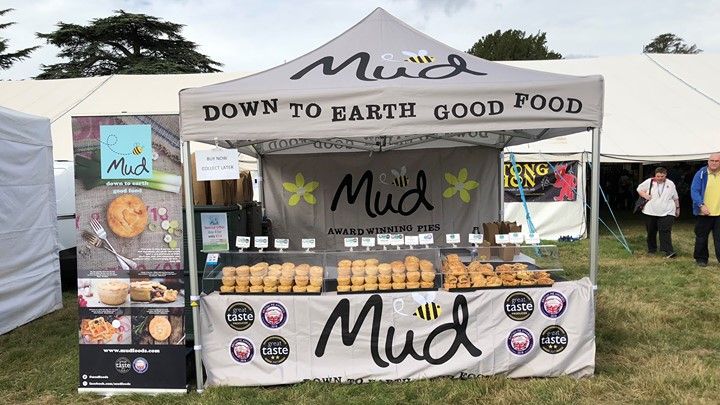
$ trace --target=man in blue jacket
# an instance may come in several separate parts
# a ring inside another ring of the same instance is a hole
[[[691,196],[693,204],[693,214],[698,217],[695,229],[695,240],[694,257],[698,266],[707,267],[709,257],[708,244],[708,236],[712,232],[716,257],[720,263],[720,153],[713,153],[708,160],[708,165],[702,168],[695,174],[691,186]]]

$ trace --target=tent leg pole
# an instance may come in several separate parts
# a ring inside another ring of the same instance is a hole
[[[498,209],[499,217],[499,221],[505,221],[504,214],[504,177],[505,173],[504,168],[504,155],[503,150],[500,150],[498,159],[499,165],[499,205]]]
[[[259,200],[261,207],[261,214],[264,219],[265,213],[265,205],[264,182],[264,166],[262,160],[262,155],[257,156],[258,168],[258,172],[259,176],[258,182]]]
[[[592,161],[591,184],[591,216],[589,242],[590,242],[590,278],[595,290],[597,287],[597,277],[599,253],[599,204],[600,160],[600,142],[601,128],[594,128],[592,132]]]
[[[181,144],[184,161],[183,168],[183,181],[185,209],[185,231],[187,236],[188,260],[190,275],[191,306],[195,347],[194,350],[196,374],[197,392],[202,393],[204,387],[202,369],[202,364],[199,316],[199,307],[197,301],[199,297],[197,259],[194,216],[194,208],[193,199],[190,146],[188,141]]]

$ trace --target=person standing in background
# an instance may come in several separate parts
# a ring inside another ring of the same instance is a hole
[[[720,263],[720,153],[713,153],[708,160],[708,165],[702,168],[695,174],[691,186],[691,196],[693,203],[693,214],[698,217],[695,229],[695,237],[694,258],[698,266],[706,267],[709,259],[708,242],[708,236],[712,232],[716,257]]]
[[[666,258],[674,258],[676,255],[672,245],[671,231],[674,220],[680,213],[679,199],[676,188],[673,182],[667,178],[667,170],[662,167],[655,168],[655,176],[644,181],[637,187],[637,191],[640,196],[648,200],[642,211],[646,218],[647,242],[648,253],[653,254],[658,251],[657,238],[659,232],[660,249],[664,254]]]

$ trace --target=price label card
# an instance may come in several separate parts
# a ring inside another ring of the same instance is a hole
[[[510,243],[517,244],[522,244],[524,241],[524,236],[522,233],[518,232],[513,232],[508,234]]]
[[[302,242],[302,248],[306,249],[310,249],[315,248],[316,244],[315,243],[315,239],[313,238],[303,238],[301,244]]]
[[[266,236],[258,236],[254,237],[254,244],[256,248],[268,248],[269,246],[269,238]]]
[[[416,246],[420,244],[419,237],[420,236],[405,236],[405,245],[412,246]]]
[[[381,246],[385,246],[390,245],[390,234],[378,234],[377,237],[377,244]]]
[[[402,246],[405,240],[403,234],[391,234],[390,237],[390,241],[391,245],[396,246]]]
[[[207,255],[206,260],[206,265],[217,265],[219,260],[219,254],[217,253],[211,253]]]
[[[483,238],[484,238],[483,234],[478,234],[473,233],[469,234],[469,243],[474,244],[482,244],[483,242]]]
[[[446,243],[449,244],[458,244],[461,242],[460,235],[461,234],[455,233],[453,234],[446,234]]]
[[[539,233],[535,232],[533,233],[528,233],[525,237],[525,243],[528,244],[540,244],[540,237]]]
[[[289,239],[274,239],[274,247],[278,249],[288,249],[289,247]]]
[[[359,245],[359,241],[357,237],[350,237],[348,238],[344,238],[344,246],[348,248],[354,247],[358,247]]]
[[[362,237],[362,238],[361,242],[363,247],[373,247],[376,245],[375,238],[373,237]]]
[[[505,234],[498,234],[496,235],[495,236],[495,243],[498,244],[506,244],[510,243],[509,239],[509,235]]]
[[[419,234],[419,238],[420,244],[425,245],[429,245],[434,243],[434,235],[431,233],[422,233],[424,234]]]
[[[250,237],[242,236],[237,236],[236,239],[236,247],[239,248],[245,249],[250,247],[250,243],[251,241]]]

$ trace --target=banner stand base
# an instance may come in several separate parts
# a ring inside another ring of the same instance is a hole
[[[187,388],[183,389],[165,389],[143,388],[78,388],[78,393],[91,393],[102,394],[106,396],[136,394],[148,394],[152,395],[163,394],[187,394],[188,392]]]

